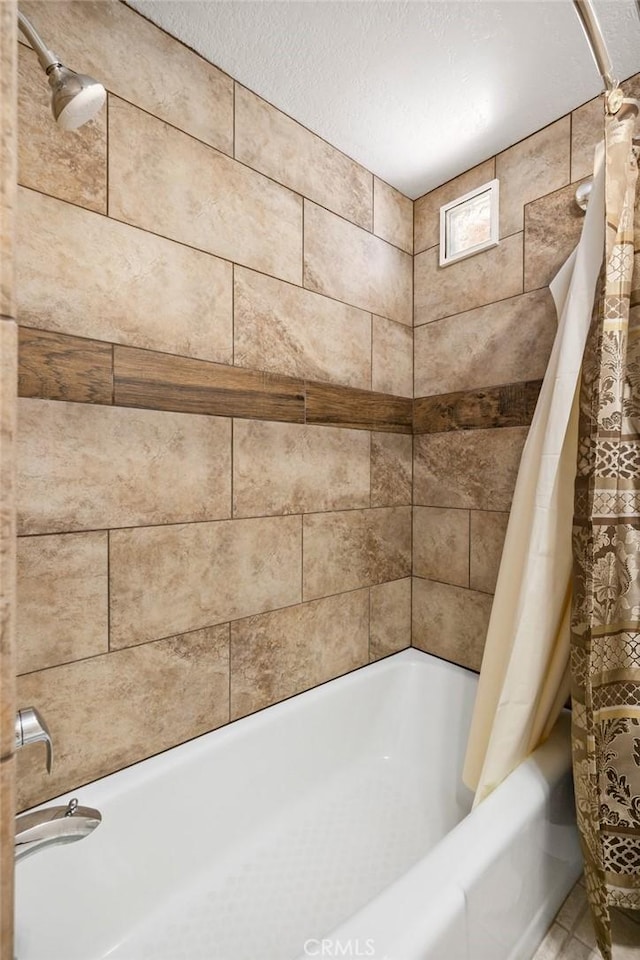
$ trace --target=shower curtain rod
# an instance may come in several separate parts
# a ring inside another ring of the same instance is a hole
[[[584,29],[585,35],[597,67],[603,81],[607,98],[618,86],[618,81],[613,72],[613,67],[600,25],[591,0],[573,0],[577,15]],[[640,18],[640,0],[635,0],[635,5]]]

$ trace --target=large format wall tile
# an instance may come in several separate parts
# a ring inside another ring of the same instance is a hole
[[[244,87],[236,83],[235,102],[235,157],[239,160],[330,210],[367,229],[371,229],[372,209],[372,174],[325,141]]]
[[[375,585],[370,588],[370,661],[376,660],[411,646],[411,578],[406,578]]]
[[[16,221],[16,192],[18,161],[17,79],[17,3],[13,0],[5,0],[0,6],[0,62],[2,66],[2,96],[0,100],[0,311],[0,317],[15,318],[14,252]],[[4,860],[4,851],[0,847],[0,868]],[[7,958],[11,952],[10,937],[8,936]]]
[[[122,3],[114,2],[75,0],[51,3],[46,0],[21,0],[21,10],[32,19],[51,47],[60,55],[69,67],[94,76],[109,90],[162,119],[229,154],[233,145],[233,80],[220,70]]]
[[[234,424],[233,445],[233,516],[240,517],[336,510],[369,506],[370,490],[370,436],[367,432],[320,426],[289,424],[250,420],[236,420]]]
[[[415,257],[414,284],[414,321],[416,326],[493,302],[515,296],[523,292],[522,233],[503,239],[498,246],[441,268],[438,263],[438,248],[433,248]]]
[[[528,431],[528,427],[511,427],[489,430],[468,430],[416,436],[414,440],[414,503],[427,506],[452,507],[506,511],[510,506],[521,455]]]
[[[491,158],[414,201],[414,250],[416,254],[439,244],[440,220],[440,207],[491,181],[495,176],[495,158]]]
[[[106,531],[96,532],[50,536],[22,537],[18,539],[18,572],[17,670],[20,674],[108,652],[108,535]]]
[[[23,188],[19,198],[17,269],[20,324],[222,362],[232,362],[232,266],[210,255]]]
[[[528,205],[525,210],[524,254],[525,261],[524,274],[525,290],[531,290],[548,286],[578,243],[584,223],[584,214],[575,202],[575,184],[571,184]]]
[[[21,398],[19,402],[18,457],[18,519],[20,533],[46,533],[130,525],[205,520],[230,516],[230,421],[223,419]]]
[[[373,317],[372,346],[372,389],[400,396],[413,397],[413,337],[411,328],[399,323],[379,317]]]
[[[412,497],[412,437],[397,434],[379,433],[373,432],[371,436],[371,507],[387,506],[410,505]]]
[[[302,199],[289,190],[121,100],[111,97],[109,101],[109,216],[295,283],[302,280]]]
[[[399,247],[408,253],[413,254],[413,204],[411,200],[378,178],[374,178],[374,209],[373,230],[376,235]]]
[[[419,397],[543,378],[557,327],[556,311],[549,291],[545,289],[486,306],[415,328],[415,395]]]
[[[406,577],[410,574],[411,554],[411,510],[408,506],[310,515],[304,517],[303,599],[312,599],[382,582]]]
[[[111,646],[118,648],[294,604],[301,602],[301,517],[272,518],[172,525],[112,531],[110,535]]]
[[[20,129],[18,163],[18,179],[21,184],[102,213],[106,213],[107,127],[106,110],[101,110],[94,120],[84,125],[72,134],[63,132],[53,121],[51,110],[51,91],[34,52],[21,45],[19,51],[18,96],[18,120]]]
[[[469,587],[469,514],[468,510],[425,507],[415,506],[413,512],[413,575],[466,587]]]
[[[231,677],[231,718],[235,719],[364,665],[368,662],[369,629],[369,591],[364,589],[237,621],[231,625],[230,665]]]
[[[489,595],[419,578],[413,578],[413,646],[424,651],[477,671],[480,669],[493,598]]]
[[[566,116],[499,154],[496,159],[496,175],[500,182],[500,236],[505,237],[523,230],[523,213],[524,205],[568,184],[570,179],[570,117]]]
[[[411,283],[412,257],[395,247],[312,203],[305,201],[304,228],[304,285],[308,288],[373,312],[381,316],[411,325],[412,288]]]
[[[234,364],[250,368],[367,389],[371,387],[371,317],[369,313],[285,282],[236,266],[234,280]]]
[[[595,146],[604,138],[604,98],[601,96],[583,105],[571,114],[571,183],[593,175]]]
[[[497,512],[471,511],[470,542],[470,587],[475,590],[492,593],[495,589],[509,517],[509,513]]]
[[[88,782],[213,729],[228,721],[228,628],[227,624],[207,629],[29,674],[19,679],[20,703],[35,704],[47,720],[55,747],[55,762],[50,776],[44,775],[44,752],[36,747],[20,751],[18,772],[19,809],[44,801],[74,786]],[[182,694],[188,691],[188,710]]]
[[[17,327],[14,320],[0,318],[0,759],[11,755],[15,748],[15,691],[16,553],[16,463]],[[0,4],[0,25],[9,10],[15,17],[15,9],[8,4]],[[4,24],[7,33],[11,28]],[[0,177],[5,173],[0,169]]]

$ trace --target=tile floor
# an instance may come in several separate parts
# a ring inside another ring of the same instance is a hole
[[[601,955],[597,947],[586,899],[582,878],[573,889],[563,904],[546,936],[534,956],[533,960],[601,960]],[[630,912],[612,911],[613,919],[613,960],[640,960],[640,912]]]

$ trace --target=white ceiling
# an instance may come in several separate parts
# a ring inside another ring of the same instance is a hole
[[[130,5],[256,92],[413,199],[521,139],[598,94],[602,86],[571,0],[129,0]],[[633,0],[594,0],[616,75],[622,79],[640,70],[640,22]]]

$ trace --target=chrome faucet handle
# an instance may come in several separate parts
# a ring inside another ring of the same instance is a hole
[[[32,743],[44,742],[47,750],[47,772],[51,773],[53,757],[53,746],[51,736],[48,728],[40,713],[33,706],[17,711],[15,723],[15,745],[17,749]]]

